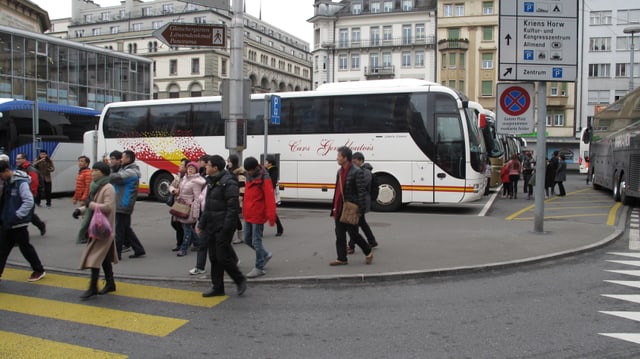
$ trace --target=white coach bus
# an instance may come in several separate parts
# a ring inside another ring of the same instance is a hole
[[[375,211],[394,211],[408,203],[460,203],[481,199],[484,191],[483,167],[486,162],[486,149],[477,125],[477,119],[464,95],[441,85],[421,80],[377,80],[322,85],[317,91],[277,93],[281,98],[281,122],[277,125],[268,124],[268,152],[277,156],[280,173],[279,185],[281,200],[331,200],[337,171],[336,148],[345,145],[364,154],[366,161],[372,164],[380,193],[371,205]],[[221,97],[197,97],[193,98],[122,102],[109,104],[103,110],[97,132],[85,135],[85,151],[101,158],[114,150],[133,149],[142,172],[140,191],[162,200],[166,198],[168,185],[182,158],[196,159],[205,154],[219,154],[226,158],[229,151],[225,148],[225,121],[222,117]],[[260,159],[264,148],[264,94],[253,94],[251,100],[247,130],[246,148],[242,153],[242,157],[253,156]]]

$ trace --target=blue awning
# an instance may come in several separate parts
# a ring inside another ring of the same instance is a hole
[[[39,111],[61,113],[88,116],[99,116],[101,112],[90,108],[57,104],[50,103],[38,102]],[[33,110],[33,101],[25,100],[12,100],[14,101],[0,102],[0,112],[15,110]]]

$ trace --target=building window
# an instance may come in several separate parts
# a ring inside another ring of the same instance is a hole
[[[482,69],[493,69],[494,65],[493,66],[494,60],[494,58],[493,53],[482,53]]]
[[[591,11],[590,14],[590,25],[611,25],[612,23],[612,11]]]
[[[389,26],[383,26],[383,41],[391,41],[393,38],[392,26],[388,25]]]
[[[113,26],[111,27],[110,28],[110,33],[113,34],[118,34],[119,32],[119,26]]]
[[[76,30],[75,33],[75,37],[79,38],[82,37],[83,37],[84,31],[85,30]]]
[[[361,14],[362,12],[362,3],[358,2],[351,4],[351,13],[355,15]]]
[[[348,61],[347,56],[346,54],[342,54],[338,56],[338,66],[339,70],[347,70],[348,68]]]
[[[411,65],[411,52],[407,51],[403,51],[405,52],[402,52],[402,67],[410,67]]]
[[[464,93],[466,92],[465,88],[465,84],[464,80],[459,80],[458,89],[460,91]]]
[[[385,0],[383,4],[383,11],[386,12],[392,12],[393,10],[393,1]]]
[[[360,55],[358,54],[352,54],[351,57],[351,68],[352,70],[356,70],[360,68]]]
[[[415,66],[418,67],[424,67],[424,51],[416,51],[415,56]]]
[[[136,54],[137,52],[137,44],[133,43],[129,43],[131,44],[128,44],[128,53],[132,54]]]
[[[148,52],[151,53],[157,52],[158,48],[158,42],[156,41],[150,41],[148,44]]]
[[[564,114],[562,113],[554,113],[552,110],[549,114],[549,112],[547,113],[546,122],[547,126],[551,126],[560,127],[564,126]]]
[[[412,11],[413,7],[413,0],[402,0],[402,10],[405,11]]]
[[[457,88],[456,87],[456,80],[449,80],[448,87],[452,88],[453,89]]]
[[[494,37],[494,27],[492,26],[484,26],[486,27],[482,27],[483,41],[493,41]]]
[[[392,54],[390,53],[383,53],[383,67],[386,68],[391,68],[392,66]]]
[[[191,74],[199,74],[200,72],[200,63],[199,58],[192,58],[191,61]]]
[[[460,37],[460,28],[450,28],[447,30],[448,34],[448,39],[459,39]]]
[[[483,80],[481,83],[481,96],[493,96],[493,81],[489,80]]]
[[[199,24],[205,24],[207,21],[205,16],[194,17],[194,23]]]
[[[556,82],[551,82],[549,83],[550,89],[550,96],[558,96],[558,83]]]
[[[410,25],[403,25],[402,28],[402,38],[403,44],[408,45],[406,44],[411,44],[412,38],[412,26]]]
[[[458,66],[460,69],[464,69],[465,67],[465,54],[466,53],[462,52],[458,54]]]
[[[610,64],[589,64],[589,69],[588,76],[591,77],[606,78],[610,77]]]
[[[169,65],[169,74],[174,76],[177,75],[178,71],[178,63],[176,59],[171,59]]]
[[[595,38],[590,38],[590,46],[589,44],[590,51],[594,52],[607,51],[611,51],[611,38],[609,37],[593,37]]]
[[[443,17],[449,17],[453,16],[453,4],[444,4],[443,7]]]
[[[425,30],[425,25],[423,24],[416,24],[415,27],[415,37],[417,41],[424,41],[426,37]]]
[[[154,13],[153,12],[151,7],[146,7],[142,8],[142,15],[145,16],[150,16]]]
[[[372,2],[370,5],[370,12],[373,13],[379,13],[380,11],[380,2],[375,1],[377,2]]]
[[[101,28],[93,28],[92,31],[92,36],[97,36],[101,35]]]
[[[455,7],[455,16],[464,16],[464,4],[456,4]]]
[[[101,15],[101,20],[104,21],[110,21],[110,19],[111,17],[109,12],[102,12]]]
[[[221,62],[220,68],[221,72],[221,76],[227,76],[227,60],[222,58],[220,64]]]
[[[485,15],[493,15],[494,13],[494,5],[493,1],[483,1],[482,6],[482,14]]]
[[[339,32],[339,46],[340,48],[344,48],[348,47],[348,29],[340,29]]]
[[[84,21],[85,23],[89,23],[93,22],[92,18],[92,14],[86,14],[88,15],[84,15]]]
[[[163,25],[163,21],[153,21],[152,24],[152,28],[155,29],[160,29]]]
[[[374,53],[369,55],[370,67],[373,69],[377,69],[379,66],[379,57],[377,53]]]
[[[351,33],[351,42],[354,44],[359,44],[361,40],[361,37],[360,28],[352,28]]]
[[[620,36],[616,37],[616,50],[619,51],[629,51],[631,48],[631,37],[629,36]],[[638,47],[636,41],[634,41],[634,45],[636,45],[636,51]]]
[[[162,10],[164,14],[174,13],[173,12],[173,4],[169,3],[170,4],[163,4],[162,6]]]
[[[446,63],[447,65],[446,58],[447,58],[446,53],[442,53],[441,59],[441,63],[443,68],[446,68]]]
[[[449,68],[456,68],[456,64],[457,54],[455,53],[450,53],[449,56]]]
[[[588,104],[607,104],[610,102],[609,99],[609,91],[607,90],[592,90],[588,91]]]
[[[625,24],[636,24],[640,23],[640,9],[625,9],[623,10],[618,10],[617,13],[616,20],[617,18],[617,23],[618,25]]]
[[[141,23],[134,23],[132,26],[133,31],[142,31],[142,28],[143,24]]]
[[[617,63],[616,66],[616,71],[615,76],[618,77],[628,77],[627,70],[629,64],[625,63]]]
[[[379,45],[380,39],[380,31],[379,27],[375,26],[377,27],[371,27],[370,30],[370,39],[371,45]]]

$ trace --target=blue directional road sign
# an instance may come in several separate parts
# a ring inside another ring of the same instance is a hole
[[[271,109],[270,114],[271,120],[271,124],[275,125],[279,125],[281,117],[280,118],[281,112],[281,97],[276,95],[272,95],[271,98]]]

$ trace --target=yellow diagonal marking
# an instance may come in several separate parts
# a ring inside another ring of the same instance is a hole
[[[544,216],[544,220],[551,219],[561,219],[570,218],[585,217],[604,216],[607,214],[603,213],[594,213],[592,214],[582,214],[566,215],[562,215]],[[535,218],[533,217],[520,217],[512,219],[518,221],[527,220],[532,220]]]
[[[79,346],[57,342],[53,341],[4,331],[0,331],[0,358],[28,359],[33,358],[64,359],[83,359],[87,358],[98,359],[121,359],[128,358],[128,355],[117,354]]]
[[[194,306],[207,307],[214,307],[230,297],[227,296],[203,298],[200,292],[151,286],[145,285],[116,282],[116,291],[108,294],[147,300],[153,300]],[[33,283],[35,284],[69,289],[82,290],[87,290],[89,279],[75,276],[63,275],[48,273],[42,280]],[[31,272],[23,270],[13,269],[6,268],[2,276],[2,280],[7,280],[24,282],[29,276]]]
[[[616,220],[617,216],[617,213],[620,207],[622,207],[622,203],[620,202],[618,202],[612,207],[607,218],[607,225],[611,226],[615,225]]]
[[[80,304],[73,304],[65,302],[4,293],[0,293],[0,310],[61,320],[138,333],[162,337],[166,336],[188,322],[188,320],[179,319],[97,307]]]

